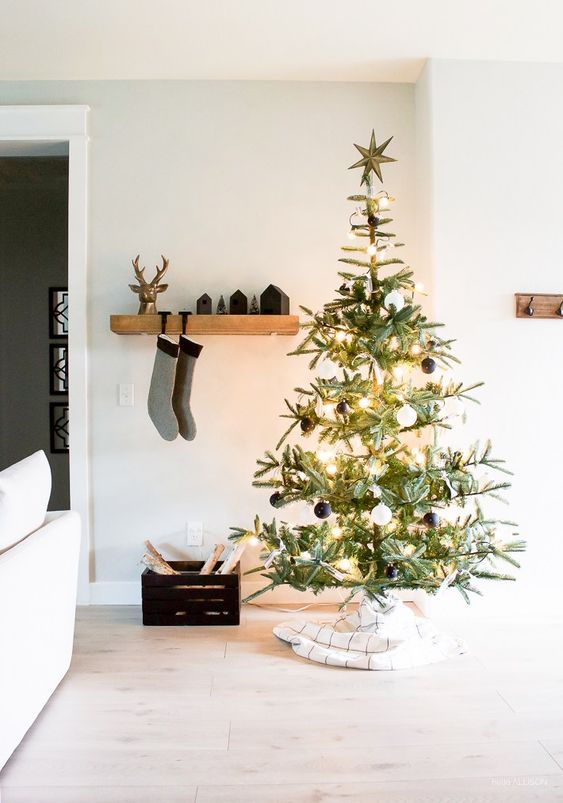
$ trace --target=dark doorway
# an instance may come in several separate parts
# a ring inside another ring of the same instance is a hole
[[[45,451],[52,469],[53,487],[49,509],[68,509],[70,505],[68,452],[65,448],[64,427],[64,410],[68,411],[68,377],[64,376],[67,338],[61,326],[53,328],[50,313],[54,289],[61,293],[68,283],[68,155],[30,156],[16,152],[6,157],[0,150],[0,470],[40,449]]]

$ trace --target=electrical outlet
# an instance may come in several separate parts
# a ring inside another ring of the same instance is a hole
[[[130,383],[126,384],[119,384],[118,389],[118,400],[119,406],[131,407],[134,406],[134,384]]]
[[[187,546],[192,546],[199,547],[203,546],[203,524],[200,520],[199,522],[187,522],[186,527],[186,536]]]

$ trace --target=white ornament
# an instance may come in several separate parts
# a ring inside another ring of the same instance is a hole
[[[415,410],[409,404],[405,404],[397,410],[396,415],[397,422],[403,427],[407,427],[411,426],[415,424],[417,420],[417,414]]]
[[[338,369],[338,365],[329,359],[324,359],[320,364],[318,368],[318,376],[322,379],[329,380],[336,376]]]
[[[402,294],[397,290],[393,290],[385,296],[384,305],[387,310],[389,310],[392,305],[397,313],[399,311],[404,307],[405,300]]]
[[[372,520],[376,525],[383,526],[387,524],[391,521],[392,517],[392,511],[386,504],[380,503],[372,509],[370,515]]]

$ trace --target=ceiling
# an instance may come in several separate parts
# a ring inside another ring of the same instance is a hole
[[[0,79],[217,79],[415,82],[425,61],[429,57],[450,59],[563,62],[563,0],[353,0],[148,0],[3,0],[0,30]]]

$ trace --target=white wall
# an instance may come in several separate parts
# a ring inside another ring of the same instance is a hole
[[[470,406],[467,424],[460,435],[462,442],[491,436],[498,456],[505,457],[514,474],[509,508],[490,508],[518,522],[520,534],[530,542],[517,583],[510,586],[488,583],[484,589],[487,597],[473,610],[490,614],[506,609],[521,611],[546,605],[547,614],[563,607],[557,572],[563,561],[563,542],[559,509],[561,496],[560,455],[563,444],[561,413],[563,378],[560,369],[560,346],[563,330],[559,321],[517,320],[514,315],[514,292],[563,292],[561,198],[563,179],[563,109],[560,102],[563,89],[563,66],[436,61],[428,65],[417,87],[416,102],[419,177],[424,177],[428,190],[419,182],[417,196],[420,228],[431,235],[419,239],[422,259],[433,263],[433,306],[436,317],[446,323],[463,364],[455,374],[466,381],[483,380],[487,383],[479,394],[482,406]]]
[[[162,309],[190,308],[201,293],[260,292],[270,281],[279,284],[291,297],[294,312],[300,303],[316,308],[329,298],[335,286],[339,244],[344,243],[351,206],[345,196],[357,190],[360,173],[346,171],[355,158],[352,142],[367,143],[373,125],[380,138],[395,135],[391,151],[400,161],[386,169],[387,187],[396,198],[397,231],[408,244],[414,237],[414,90],[410,85],[201,82],[43,82],[39,83],[0,83],[0,103],[84,103],[90,105],[89,311],[91,451],[95,601],[130,601],[137,598],[139,565],[143,539],[149,538],[171,556],[184,552],[184,524],[189,519],[204,521],[206,545],[225,539],[230,525],[250,525],[256,511],[270,518],[269,493],[251,488],[255,460],[282,434],[283,397],[306,375],[306,360],[284,356],[297,341],[286,338],[201,338],[204,348],[197,368],[192,402],[199,433],[195,442],[162,442],[147,417],[146,400],[154,352],[154,338],[116,336],[109,332],[109,314],[136,311],[136,298],[126,286],[132,279],[131,258],[139,252],[149,274],[162,252],[170,258],[169,291],[159,298]],[[117,383],[135,382],[136,404],[133,409],[117,407]]]
[[[558,522],[561,379],[558,369],[558,321],[515,320],[513,292],[563,292],[559,263],[562,243],[559,190],[563,176],[561,89],[563,68],[553,65],[432,62],[416,87],[416,125],[413,87],[405,85],[170,82],[0,83],[0,103],[89,103],[91,110],[89,327],[90,331],[92,479],[95,559],[94,600],[125,601],[136,598],[141,544],[147,536],[173,554],[183,550],[183,527],[188,518],[204,521],[207,545],[226,536],[230,525],[250,523],[255,512],[269,516],[268,493],[250,488],[255,460],[282,432],[282,398],[306,375],[305,362],[284,356],[295,341],[283,338],[206,338],[197,370],[193,404],[200,432],[194,444],[162,442],[148,420],[145,405],[154,349],[153,338],[122,338],[108,332],[109,313],[135,311],[136,299],[128,289],[131,257],[140,252],[150,271],[162,252],[171,258],[170,289],[162,298],[162,308],[181,309],[202,293],[258,292],[271,280],[281,285],[297,303],[318,307],[330,297],[349,211],[345,196],[357,188],[358,175],[345,169],[355,159],[351,143],[366,140],[373,124],[379,136],[395,135],[391,153],[401,161],[385,170],[387,188],[396,196],[397,231],[412,247],[416,223],[418,248],[407,251],[420,278],[433,287],[428,306],[447,326],[463,363],[456,375],[468,381],[485,379],[480,407],[471,406],[467,425],[455,435],[462,443],[489,435],[516,474],[509,508],[500,512],[517,521],[530,546],[517,585],[486,584],[484,601],[472,608],[478,615],[547,604],[551,611],[562,605],[555,572],[563,557],[563,543]],[[137,403],[133,409],[116,407],[117,383],[135,382]]]

